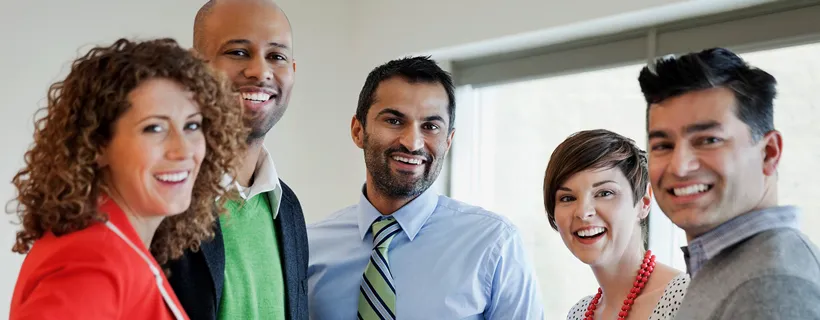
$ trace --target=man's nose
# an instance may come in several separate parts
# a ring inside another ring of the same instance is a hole
[[[252,79],[256,81],[271,81],[273,78],[273,68],[263,56],[259,56],[254,58],[249,61],[246,67],[243,71],[243,75],[247,78]]]
[[[416,151],[422,149],[424,145],[424,138],[422,134],[418,128],[414,127],[409,127],[403,131],[401,136],[400,143],[406,148],[411,151]]]
[[[684,146],[678,146],[673,152],[671,161],[668,170],[676,176],[679,177],[684,177],[688,175],[693,171],[699,169],[699,162],[691,148]]]

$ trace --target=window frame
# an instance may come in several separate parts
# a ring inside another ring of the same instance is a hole
[[[820,1],[788,0],[769,3],[723,13],[706,15],[632,30],[549,45],[536,48],[465,59],[452,59],[446,62],[457,86],[458,115],[456,119],[457,130],[443,177],[442,192],[463,201],[473,202],[493,196],[478,194],[473,186],[492,183],[494,177],[478,175],[478,160],[484,137],[492,134],[481,130],[482,115],[473,107],[479,105],[474,89],[483,87],[610,68],[641,63],[649,63],[658,57],[695,51],[711,47],[725,47],[740,54],[745,53],[820,42],[820,23],[816,22],[820,14]],[[682,262],[680,247],[686,245],[678,228],[671,223],[653,200],[653,213],[649,228],[649,247],[661,261],[676,261],[678,268]]]

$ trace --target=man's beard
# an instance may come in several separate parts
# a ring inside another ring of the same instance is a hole
[[[397,199],[413,198],[421,194],[429,188],[435,181],[441,169],[440,163],[427,153],[422,151],[411,152],[402,146],[390,148],[381,153],[375,146],[370,145],[368,135],[365,134],[363,143],[364,145],[366,167],[373,180],[374,187],[386,197]],[[406,175],[401,173],[394,173],[390,167],[389,161],[392,153],[400,152],[416,156],[420,156],[425,158],[425,167],[422,176],[417,178],[410,178]]]
[[[247,140],[248,143],[264,138],[269,131],[281,120],[287,108],[287,105],[279,105],[277,103],[269,113],[256,114],[259,117],[250,116],[246,117],[245,124],[250,130]]]

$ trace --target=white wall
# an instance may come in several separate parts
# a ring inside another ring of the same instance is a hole
[[[4,97],[0,109],[0,144],[4,153],[0,160],[0,203],[5,204],[15,196],[10,180],[23,164],[23,153],[32,141],[33,115],[36,109],[44,105],[48,85],[66,75],[70,61],[89,48],[89,44],[104,44],[122,36],[169,36],[178,38],[184,43],[189,44],[193,16],[199,4],[193,1],[164,1],[158,0],[133,2],[95,1],[56,1],[32,0],[28,1],[3,1],[0,6],[0,39],[2,46],[2,57],[0,67],[4,75],[0,81],[0,97]],[[0,308],[0,318],[7,318],[10,299],[22,256],[10,252],[17,227],[7,222],[17,218],[3,213],[0,217]]]
[[[683,0],[570,1],[512,0],[503,3],[489,0],[405,1],[360,0],[350,1],[306,0],[283,0],[279,3],[288,14],[294,26],[297,67],[295,91],[288,112],[269,136],[267,144],[271,149],[280,174],[298,194],[309,222],[317,221],[339,208],[355,202],[359,188],[364,179],[362,154],[349,139],[349,122],[354,112],[358,92],[368,71],[388,59],[415,52],[436,52],[438,57],[462,56],[497,50],[513,50],[519,45],[493,40],[524,33],[530,35],[587,21],[663,5],[683,3]],[[133,0],[128,2],[97,0],[59,1],[53,0],[3,1],[0,5],[0,40],[2,47],[0,95],[5,100],[0,106],[0,146],[4,152],[0,162],[0,195],[0,203],[14,198],[14,191],[9,181],[22,165],[23,153],[31,142],[32,116],[37,108],[43,106],[47,85],[65,76],[69,63],[93,44],[106,44],[120,37],[148,37],[171,36],[189,47],[193,17],[202,1]],[[7,222],[17,220],[4,214],[0,220],[0,318],[8,313],[8,304],[22,257],[10,252],[16,227]],[[714,3],[735,3],[739,1],[709,0]]]
[[[364,59],[372,59],[376,62],[410,52],[423,52],[480,42],[516,35],[541,31],[585,21],[685,1],[681,0],[630,0],[608,1],[568,1],[514,0],[502,2],[490,0],[458,0],[442,1],[434,0],[398,1],[358,0],[360,12],[356,19],[357,47],[367,52]],[[503,50],[513,50],[516,48],[493,48]],[[464,52],[464,54],[475,54],[475,52]]]
[[[193,18],[202,1],[157,0],[123,1],[92,0],[70,1],[42,0],[10,1],[2,0],[0,4],[0,39],[1,49],[0,69],[4,75],[0,81],[0,150],[0,201],[4,206],[15,194],[10,180],[23,164],[23,154],[31,142],[33,114],[38,107],[44,106],[47,86],[67,75],[70,62],[96,44],[107,44],[120,37],[174,37],[185,46],[190,46]],[[355,200],[355,185],[361,181],[364,170],[359,164],[359,154],[348,138],[349,116],[353,114],[359,84],[349,77],[353,66],[351,16],[352,9],[341,1],[303,0],[284,0],[279,2],[294,24],[297,70],[295,90],[289,110],[267,140],[269,148],[284,151],[273,152],[280,174],[299,194],[309,217],[319,217],[333,209]],[[0,319],[7,317],[11,295],[23,257],[10,252],[17,226],[10,224],[17,218],[3,213],[0,217]],[[320,5],[325,10],[316,10]]]

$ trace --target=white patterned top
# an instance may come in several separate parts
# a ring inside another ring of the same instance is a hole
[[[682,273],[670,281],[667,285],[659,301],[648,320],[667,320],[674,319],[683,299],[690,279],[687,273]],[[587,296],[574,305],[568,314],[567,320],[583,320],[587,307],[594,296]]]

